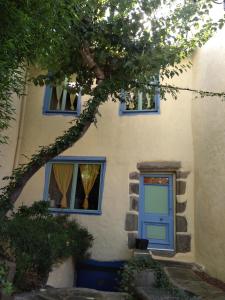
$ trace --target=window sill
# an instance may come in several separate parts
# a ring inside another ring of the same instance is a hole
[[[95,215],[101,215],[102,213],[101,211],[97,210],[87,210],[79,209],[81,210],[77,209],[70,209],[54,208],[49,208],[49,211],[53,213],[60,214],[78,214]]]
[[[160,114],[160,111],[158,110],[132,110],[134,111],[130,110],[131,111],[127,110],[120,111],[120,116],[127,116],[140,115],[144,114],[142,115],[155,114]]]
[[[56,115],[71,116],[78,116],[81,114],[76,111],[72,112],[68,111],[43,111],[43,115],[49,115],[47,116],[52,115]]]

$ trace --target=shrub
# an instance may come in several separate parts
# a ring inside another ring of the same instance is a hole
[[[1,290],[4,294],[9,295],[11,294],[13,290],[12,283],[9,282],[7,278],[8,269],[6,265],[4,263],[0,263],[0,300],[1,298]]]
[[[21,290],[28,290],[40,288],[45,285],[49,274],[53,266],[71,256],[78,260],[85,257],[87,251],[92,245],[93,238],[86,229],[81,227],[75,220],[68,220],[68,217],[64,215],[58,216],[53,216],[48,210],[47,202],[42,201],[34,203],[31,207],[21,206],[11,217],[6,219],[4,229],[2,233],[3,238],[0,243],[4,252],[16,261],[16,273],[14,281],[15,286]]]

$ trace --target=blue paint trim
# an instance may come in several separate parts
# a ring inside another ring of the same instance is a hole
[[[99,157],[81,156],[75,157],[77,156],[60,156],[56,157],[46,164],[45,171],[45,175],[44,190],[43,197],[44,201],[48,201],[48,193],[52,163],[56,162],[60,162],[65,163],[70,162],[75,164],[78,163],[97,163],[101,164],[100,184],[99,189],[98,210],[87,210],[73,209],[67,208],[69,209],[55,208],[49,208],[49,210],[53,213],[62,214],[60,213],[67,214],[76,214],[97,215],[101,215],[102,213],[102,202],[104,187],[104,182],[106,170],[106,157]]]
[[[149,110],[126,110],[126,105],[124,101],[122,102],[120,102],[119,109],[119,115],[122,116],[126,116],[143,115],[156,114],[160,114],[160,95],[159,91],[157,91],[154,97],[155,99],[155,109]],[[121,92],[122,94],[125,92]]]
[[[50,101],[52,93],[52,88],[50,85],[46,85],[45,90],[44,96],[43,111],[42,110],[43,115],[55,115],[72,116],[79,116],[81,112],[81,91],[79,92],[77,104],[77,110],[73,112],[71,111],[57,111],[49,110]]]
[[[151,173],[145,174],[140,176],[140,188],[139,186],[140,192],[139,211],[138,234],[140,238],[146,238],[146,229],[147,225],[154,225],[159,226],[160,224],[166,226],[166,236],[165,240],[153,239],[149,241],[153,244],[150,245],[150,249],[170,250],[174,250],[174,212],[173,189],[173,175],[165,173],[163,174],[158,174]],[[149,214],[144,212],[144,186],[150,186],[148,185],[156,186],[153,184],[144,184],[144,177],[165,177],[169,178],[169,185],[160,185],[168,188],[168,207],[169,215],[161,214]]]
[[[93,215],[101,215],[102,213],[102,211],[96,210],[83,210],[75,209],[71,209],[67,208],[69,209],[53,208],[49,208],[49,211],[53,212],[51,213],[60,214],[76,214]]]
[[[102,157],[88,156],[59,156],[55,157],[55,158],[51,160],[51,162],[58,161],[64,161],[69,162],[67,161],[76,162],[76,161],[80,162],[84,161],[85,162],[89,161],[92,162],[106,162],[106,157]]]

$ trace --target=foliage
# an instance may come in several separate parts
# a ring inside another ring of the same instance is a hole
[[[4,294],[9,295],[13,292],[13,288],[12,283],[10,283],[7,279],[8,268],[7,267],[4,263],[0,263],[0,290],[2,290]]]
[[[76,260],[85,257],[87,250],[91,247],[93,239],[86,229],[79,226],[76,221],[71,221],[65,216],[54,216],[48,212],[48,205],[43,201],[40,202],[35,202],[31,207],[21,206],[15,214],[14,212],[10,219],[6,219],[1,234],[1,239],[0,243],[3,254],[8,256],[7,259],[15,259],[16,265],[15,286],[22,290],[28,290],[38,288],[45,284],[49,273],[54,265],[73,255]]]
[[[162,267],[159,262],[158,262],[149,256],[141,256],[139,257],[134,257],[129,260],[120,274],[121,278],[120,287],[121,291],[128,293],[128,300],[132,300],[136,299],[135,296],[135,288],[136,286],[135,279],[141,271],[147,270],[151,269],[154,273],[154,278],[155,280],[154,285],[156,288],[163,289],[167,293],[172,296],[177,297],[184,300],[197,299],[187,295],[185,292],[174,287],[169,280]]]
[[[28,164],[19,166],[12,174],[9,185],[3,190],[0,198],[1,210],[0,215],[4,215],[13,205],[29,178],[51,159],[70,147],[81,138],[96,119],[99,106],[108,100],[110,96],[113,101],[120,99],[120,90],[145,89],[148,93],[153,93],[156,86],[160,86],[161,99],[166,99],[166,94],[170,92],[175,98],[180,89],[171,85],[155,83],[155,78],[159,73],[162,80],[178,76],[190,67],[190,63],[183,63],[184,59],[190,56],[197,46],[201,46],[210,38],[217,29],[222,27],[224,23],[224,18],[214,22],[208,14],[214,0],[182,1],[170,0],[166,1],[156,0],[108,0],[74,0],[62,1],[58,0],[38,1],[32,0],[13,1],[9,0],[0,3],[2,28],[0,32],[1,41],[0,60],[0,103],[6,103],[11,110],[10,96],[14,91],[18,94],[23,93],[24,73],[27,66],[36,65],[43,70],[49,70],[32,79],[35,84],[58,84],[76,73],[76,83],[74,87],[74,92],[82,88],[82,93],[90,95],[90,99],[79,118],[75,120],[70,128],[51,145],[42,147],[32,156]],[[6,128],[13,112],[8,109],[8,115],[2,105],[2,116],[9,116],[0,118],[4,124],[2,128]],[[215,93],[199,91],[201,96],[220,96],[224,97],[225,93]]]

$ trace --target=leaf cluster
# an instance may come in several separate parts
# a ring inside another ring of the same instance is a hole
[[[49,273],[54,265],[72,256],[77,260],[83,258],[87,255],[87,251],[92,245],[93,238],[86,229],[82,227],[75,221],[68,220],[67,216],[54,216],[48,212],[48,205],[42,201],[40,202],[35,202],[31,207],[21,206],[18,211],[13,213],[11,217],[3,219],[0,232],[1,236],[0,246],[1,256],[5,257],[16,262],[16,273],[14,283],[17,288],[21,290],[29,290],[39,288],[45,284]]]
[[[177,299],[181,299],[186,300],[197,299],[194,297],[192,297],[183,291],[174,287],[168,278],[162,267],[160,263],[155,260],[150,256],[142,256],[138,257],[133,257],[125,264],[123,269],[120,273],[120,279],[121,277],[120,286],[120,291],[128,293],[128,300],[132,300],[136,299],[136,293],[135,286],[136,288],[136,283],[135,279],[138,277],[140,272],[148,270],[154,272],[154,287],[160,289],[164,290],[165,294],[169,296],[177,297]]]

